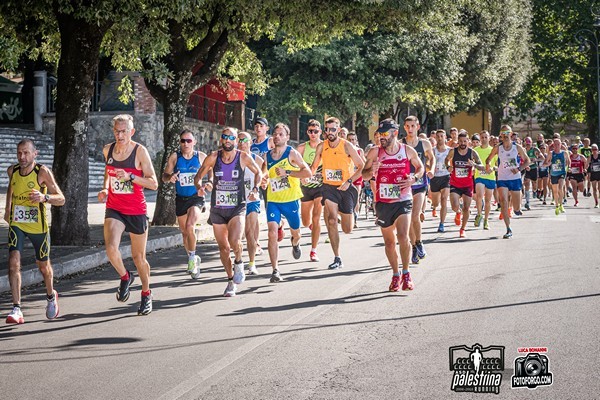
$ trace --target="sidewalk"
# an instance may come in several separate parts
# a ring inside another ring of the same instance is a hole
[[[52,246],[50,256],[55,278],[59,278],[71,274],[95,268],[109,262],[104,249],[103,232],[103,225],[105,205],[98,203],[94,193],[90,193],[88,208],[88,221],[90,229],[90,246]],[[177,226],[150,226],[147,247],[147,252],[179,246],[182,242],[181,235]],[[3,220],[6,197],[5,193],[0,193],[0,244],[2,248],[0,252],[0,293],[10,290],[8,278],[8,224]],[[21,255],[22,287],[43,282],[43,278],[35,263],[34,252],[30,242],[26,240],[25,247]],[[209,213],[209,205],[207,211],[201,214],[200,224],[196,229],[198,241],[214,240],[212,228],[206,223]],[[131,258],[131,248],[128,234],[123,234],[120,249],[124,259]],[[148,215],[151,219],[154,212],[156,193],[147,193]],[[48,206],[48,216],[51,217],[50,208]]]

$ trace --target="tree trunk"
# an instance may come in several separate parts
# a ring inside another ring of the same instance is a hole
[[[503,110],[502,108],[499,109],[491,111],[492,122],[491,123],[491,130],[490,135],[494,135],[495,136],[499,134],[501,126],[502,126]]]
[[[87,140],[90,100],[93,93],[93,82],[98,62],[100,45],[108,26],[88,23],[68,15],[56,13],[61,39],[61,54],[58,67],[55,139],[55,152],[53,168],[57,183],[65,195],[66,201],[64,207],[52,207],[52,224],[51,229],[52,245],[86,245],[90,243],[88,220],[88,149]]]
[[[152,222],[152,225],[172,225],[176,223],[175,206],[175,185],[168,183],[166,184],[162,182],[161,176],[169,156],[171,154],[179,149],[179,134],[185,125],[187,105],[189,100],[192,71],[176,71],[175,77],[171,83],[165,90],[164,102],[163,106],[164,112],[164,124],[163,137],[164,151],[160,167],[160,171],[156,171],[157,177],[159,177],[159,185],[155,210]]]

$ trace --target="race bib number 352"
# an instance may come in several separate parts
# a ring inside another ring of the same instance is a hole
[[[38,217],[39,213],[37,207],[31,207],[19,205],[15,205],[13,215],[13,222],[22,223],[38,223]]]

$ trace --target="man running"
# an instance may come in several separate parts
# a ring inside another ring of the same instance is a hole
[[[591,143],[589,138],[583,138],[583,146],[578,149],[579,153],[588,160],[592,153],[592,149],[589,144]],[[584,188],[583,193],[584,197],[591,197],[591,182],[589,178],[590,172],[589,167],[590,165],[588,161],[588,169],[584,173]]]
[[[346,139],[356,148],[357,152],[363,161],[365,161],[365,154],[362,148],[360,148],[357,135],[355,131],[350,131],[347,135]],[[361,175],[357,180],[353,182],[353,184],[359,194],[363,186],[364,181]],[[358,228],[357,223],[358,215],[359,203],[357,200],[354,210],[354,229]]]
[[[570,167],[568,177],[572,189],[574,204],[574,206],[577,207],[579,203],[578,198],[578,192],[584,192],[584,174],[587,169],[587,159],[583,155],[579,153],[579,146],[574,142],[571,147],[570,162]]]
[[[479,227],[483,218],[483,229],[489,230],[489,215],[491,208],[491,201],[496,185],[496,178],[495,171],[497,171],[497,157],[494,157],[491,161],[493,171],[490,174],[483,170],[475,169],[475,187],[477,214],[474,223],[474,227]],[[473,149],[482,161],[487,159],[493,148],[489,142],[490,136],[488,130],[484,130],[479,133],[480,145]]]
[[[497,184],[501,207],[502,216],[507,230],[503,237],[505,239],[511,238],[513,234],[510,225],[509,194],[515,211],[515,215],[523,215],[520,210],[522,182],[521,177],[521,170],[531,163],[523,147],[511,141],[511,127],[507,125],[502,125],[500,132],[500,142],[498,146],[493,148],[486,160],[486,172],[491,173],[492,169],[491,164],[496,154],[499,160]],[[522,161],[520,164],[519,160],[519,156]]]
[[[593,144],[591,147],[592,152],[588,160],[588,163],[590,171],[590,175],[589,179],[591,183],[591,189],[594,198],[595,204],[594,208],[599,208],[599,194],[600,168],[600,157],[597,144]]]
[[[208,156],[195,176],[194,181],[199,196],[204,197],[206,190],[212,191],[210,217],[216,241],[219,247],[220,257],[228,278],[228,283],[223,295],[228,298],[236,295],[237,285],[243,283],[245,279],[244,265],[242,259],[242,243],[241,239],[246,211],[246,197],[244,180],[246,167],[250,169],[255,175],[251,197],[252,201],[258,199],[258,187],[262,178],[262,173],[251,156],[236,149],[238,141],[238,130],[227,126],[221,133],[221,149],[213,152]],[[211,168],[215,177],[214,185],[209,180],[205,185],[201,185],[202,179]],[[235,260],[232,266],[230,253],[233,248]]]
[[[22,139],[17,146],[17,157],[18,163],[9,167],[7,171],[9,183],[6,195],[6,205],[4,219],[9,225],[8,241],[9,245],[8,275],[13,305],[13,309],[6,318],[6,324],[21,324],[25,323],[21,307],[21,258],[26,236],[30,240],[33,246],[37,266],[43,277],[47,296],[46,315],[47,319],[55,319],[59,314],[58,294],[53,285],[53,270],[49,259],[50,251],[50,243],[46,205],[62,206],[65,202],[64,196],[57,184],[50,169],[36,162],[38,152],[33,141],[29,139]]]
[[[462,131],[458,136],[458,146],[450,151],[445,161],[448,171],[450,171],[450,197],[451,205],[457,216],[455,222],[460,226],[459,237],[464,238],[466,225],[468,221],[471,201],[473,196],[473,171],[474,167],[481,168],[483,167],[479,158],[478,153],[468,147],[468,134]],[[459,205],[462,199],[462,211]]]
[[[282,214],[287,220],[290,228],[293,259],[300,259],[302,252],[300,246],[300,198],[302,198],[302,191],[300,187],[300,179],[310,179],[312,175],[308,166],[299,153],[289,145],[290,131],[286,124],[278,123],[273,130],[273,136],[274,148],[267,153],[266,165],[263,164],[263,171],[268,181],[263,179],[262,186],[267,189],[267,200],[268,244],[269,256],[273,271],[270,280],[271,284],[282,280],[278,266],[278,229],[281,223]]]
[[[531,137],[527,137],[524,139],[525,145],[525,149],[529,158],[531,162],[525,169],[524,180],[525,202],[524,206],[526,210],[530,210],[530,193],[536,193],[537,191],[538,170],[537,165],[538,161],[543,160],[542,155],[538,147],[533,146],[533,142]]]
[[[548,167],[544,165],[547,155],[547,144],[543,142],[539,145],[539,149],[542,157],[542,161],[538,161],[538,199],[541,200],[543,205],[546,205],[546,199],[548,192],[548,186],[549,176]]]
[[[436,163],[431,144],[428,140],[418,138],[418,131],[420,127],[419,119],[415,116],[407,116],[404,121],[404,128],[406,132],[406,136],[403,140],[404,143],[415,149],[421,161],[425,166],[426,175],[421,175],[411,187],[413,198],[411,224],[409,235],[412,246],[412,256],[411,260],[414,264],[418,264],[420,259],[422,259],[427,255],[421,240],[422,228],[422,222],[420,216],[427,191],[428,179],[433,177]],[[411,172],[414,173],[414,167],[411,166]]]
[[[260,198],[253,194],[253,189],[255,185],[255,175],[250,168],[246,167],[244,174],[244,180],[246,201],[245,234],[247,248],[249,260],[248,265],[248,273],[251,275],[258,275],[258,271],[255,264],[256,255],[261,254],[259,243],[260,224],[259,217],[261,206]],[[250,152],[251,138],[247,132],[240,132],[238,138],[238,147],[240,151],[252,157],[252,158],[262,172],[264,161],[261,157],[255,154]]]
[[[555,213],[557,215],[565,212],[564,210],[563,201],[565,197],[565,187],[564,185],[567,169],[570,165],[570,158],[567,153],[563,148],[562,144],[559,138],[555,138],[553,141],[553,147],[547,156],[544,165],[550,168],[550,181],[552,188],[555,206],[556,206]]]
[[[450,173],[447,169],[445,161],[449,153],[452,148],[446,145],[446,132],[442,129],[436,130],[436,145],[433,149],[434,155],[436,159],[434,177],[431,179],[430,186],[432,201],[432,213],[433,217],[436,217],[436,209],[439,204],[440,206],[440,221],[437,232],[444,232],[445,230],[444,224],[447,213],[447,204],[450,191]]]
[[[170,155],[162,177],[164,183],[170,182],[175,184],[176,198],[176,214],[179,227],[183,237],[183,244],[188,256],[187,272],[194,279],[198,279],[200,275],[200,266],[201,259],[196,253],[196,246],[197,240],[195,232],[195,227],[200,218],[201,210],[204,206],[204,198],[197,195],[197,191],[194,185],[194,177],[207,156],[204,152],[194,150],[196,140],[191,130],[185,129],[180,134],[180,150]]]
[[[318,165],[312,178],[301,180],[301,187],[303,195],[301,202],[301,214],[303,226],[311,228],[311,242],[310,261],[315,262],[319,261],[316,251],[321,231],[320,221],[323,207],[321,203],[322,198],[321,189],[323,183],[322,172],[322,165]],[[309,139],[308,141],[299,145],[297,150],[302,156],[304,160],[311,168],[315,157],[318,145],[322,142],[320,138],[321,132],[321,125],[319,121],[312,119],[308,122],[307,132]]]
[[[398,141],[399,129],[398,125],[392,118],[381,121],[378,128],[381,146],[372,148],[368,153],[363,175],[364,179],[369,179],[375,174],[376,180],[375,202],[377,211],[377,224],[380,226],[385,246],[385,252],[393,272],[392,279],[388,291],[398,291],[401,283],[403,291],[413,290],[414,286],[409,272],[410,252],[411,247],[408,235],[410,224],[412,202],[411,187],[422,175],[424,171],[424,167],[416,151],[411,147]],[[398,253],[395,241],[398,240],[402,265],[402,275],[399,270]],[[411,173],[411,164],[415,172]]]
[[[134,280],[134,275],[125,268],[119,248],[122,234],[127,231],[130,237],[131,245],[131,255],[142,283],[141,301],[138,311],[138,315],[146,315],[152,312],[152,297],[150,287],[150,266],[146,258],[146,246],[148,234],[148,219],[146,214],[147,210],[144,189],[155,190],[159,187],[157,179],[149,153],[145,147],[131,139],[135,132],[132,115],[123,114],[113,117],[113,131],[116,141],[105,146],[103,152],[106,162],[103,189],[98,194],[98,200],[102,203],[106,202],[106,208],[104,226],[104,236],[107,255],[112,265],[120,277],[120,285],[117,291],[116,297],[119,302],[126,302],[130,295],[130,287]]]
[[[452,127],[449,132],[449,138],[447,142],[448,147],[454,148],[458,146],[458,134],[459,132],[457,128],[453,127]]]
[[[344,233],[352,232],[354,221],[353,211],[358,198],[358,193],[353,183],[361,175],[364,164],[355,147],[350,143],[338,136],[340,128],[339,118],[331,117],[325,121],[325,130],[326,140],[318,145],[311,170],[314,175],[321,162],[323,172],[322,203],[325,207],[325,216],[329,239],[334,255],[334,261],[327,268],[336,269],[343,267],[339,252],[338,212],[341,216],[341,226]]]

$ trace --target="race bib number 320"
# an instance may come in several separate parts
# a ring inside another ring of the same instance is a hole
[[[133,194],[133,185],[131,181],[126,181],[120,180],[113,176],[111,176],[110,181],[111,186],[112,190],[112,193],[119,194]]]
[[[37,207],[31,207],[19,205],[15,205],[13,215],[13,222],[20,223],[38,223],[38,217],[39,213]]]

